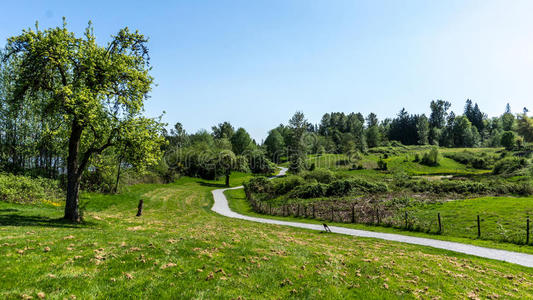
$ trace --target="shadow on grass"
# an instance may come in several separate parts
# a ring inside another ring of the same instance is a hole
[[[33,216],[14,214],[0,214],[0,226],[31,226],[48,227],[71,228],[79,228],[86,227],[90,224],[86,222],[77,224],[75,224],[62,218],[52,218],[41,216]],[[4,209],[2,212],[8,211]]]
[[[212,187],[225,188],[228,186],[224,185],[226,184],[218,183],[202,182],[204,181],[200,182],[200,185],[203,186]]]

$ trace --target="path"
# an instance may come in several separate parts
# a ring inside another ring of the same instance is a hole
[[[496,249],[482,247],[454,242],[409,236],[398,234],[385,233],[361,230],[347,228],[334,226],[329,226],[332,232],[342,234],[361,237],[367,237],[419,245],[448,250],[475,256],[503,261],[529,267],[533,267],[533,255],[522,253]],[[324,226],[317,224],[301,223],[246,216],[232,211],[229,207],[227,199],[223,192],[230,189],[240,189],[244,186],[230,188],[213,190],[212,193],[214,197],[214,203],[212,210],[222,215],[229,217],[256,222],[288,226],[301,228],[322,231]],[[283,167],[280,173],[276,177],[285,175],[287,169]]]

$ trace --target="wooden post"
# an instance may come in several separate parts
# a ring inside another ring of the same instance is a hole
[[[439,229],[438,234],[442,234],[442,230],[441,217],[439,212],[438,214],[438,223]]]
[[[316,218],[315,211],[315,204],[312,204],[312,216],[314,220]]]
[[[353,205],[352,208],[352,223],[355,223],[355,205]]]
[[[333,222],[334,216],[334,209],[332,205],[331,207],[331,222]]]
[[[526,237],[526,245],[529,245],[530,237],[530,219],[528,215],[527,219],[526,232],[527,230]]]
[[[137,214],[135,215],[138,217],[142,216],[143,206],[143,201],[141,198],[139,201]]]
[[[481,236],[480,220],[480,216],[478,214],[477,217],[477,222],[478,234],[478,238],[482,237]]]
[[[405,211],[405,227],[407,230],[408,226],[408,213],[409,212]]]

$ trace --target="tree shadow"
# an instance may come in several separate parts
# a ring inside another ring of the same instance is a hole
[[[200,182],[201,187],[202,186],[213,187],[225,188],[228,187],[224,184],[220,183],[218,183],[202,182],[204,181]]]
[[[62,218],[53,218],[41,216],[32,216],[16,214],[0,214],[0,226],[29,226],[48,227],[71,228],[75,228],[86,227],[87,223],[75,224],[69,221]],[[6,209],[9,211],[16,211],[18,210],[12,209]],[[5,212],[6,210],[2,210],[0,211]]]

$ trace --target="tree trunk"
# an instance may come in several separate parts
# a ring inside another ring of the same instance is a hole
[[[136,216],[138,217],[142,216],[143,206],[143,201],[141,198],[139,201],[138,208]]]
[[[122,157],[119,158],[118,169],[117,174],[115,187],[114,189],[114,193],[117,193],[118,189],[119,182],[121,173],[121,167]]]
[[[226,172],[225,184],[228,188],[230,185],[230,172],[229,170],[227,171]]]
[[[83,128],[74,119],[71,134],[69,140],[69,144],[67,162],[67,195],[64,218],[73,222],[80,222],[79,203],[79,188],[82,170],[79,170],[78,166],[79,146]]]

